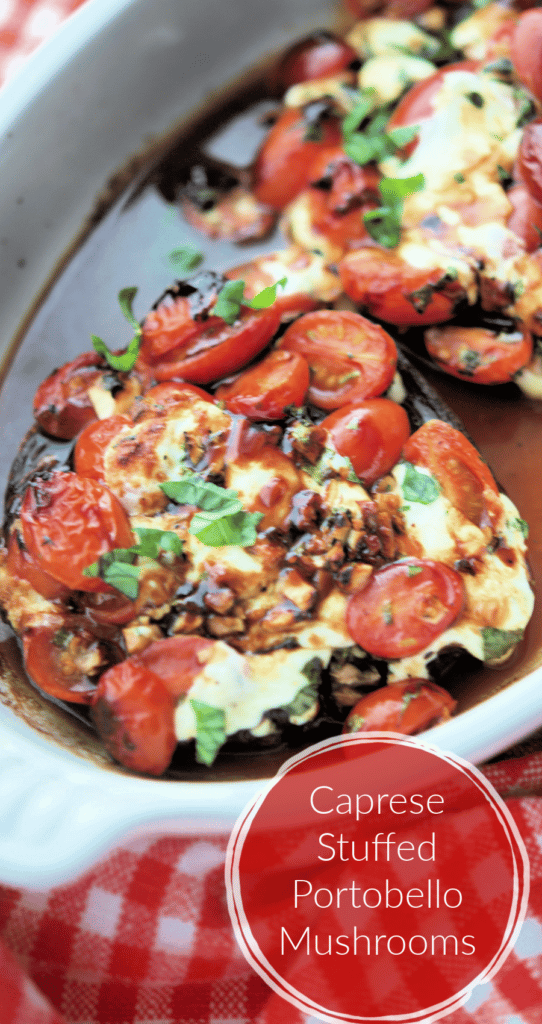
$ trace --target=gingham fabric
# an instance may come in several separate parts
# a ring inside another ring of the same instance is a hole
[[[225,837],[180,839],[164,836],[121,845],[75,882],[46,891],[17,890],[0,886],[0,1024],[316,1024],[274,994],[246,963],[235,942],[226,907],[224,873]],[[486,772],[495,787],[505,796],[526,844],[531,866],[531,889],[529,911],[513,951],[493,981],[476,989],[465,1007],[446,1018],[451,1024],[542,1024],[542,796],[542,754],[536,753],[490,766]],[[0,85],[20,68],[28,54],[81,4],[82,0],[0,0]]]
[[[299,1024],[316,1024],[272,992],[247,964],[236,945],[227,910],[224,880],[225,838],[164,837],[123,844],[75,882],[43,892],[0,888],[0,1024]],[[452,1024],[542,1024],[542,797],[512,794],[542,787],[542,753],[490,766],[485,773],[504,796],[525,842],[531,865],[531,890],[528,914],[513,950],[492,982],[476,988],[466,1006],[445,1018]]]

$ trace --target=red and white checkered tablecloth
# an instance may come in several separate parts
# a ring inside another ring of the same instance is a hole
[[[178,838],[163,836],[122,844],[76,881],[44,891],[0,887],[0,1024],[308,1024],[308,1019],[273,993],[247,964],[235,942],[227,911],[224,879],[225,837]],[[531,869],[531,889],[528,913],[513,951],[492,982],[477,988],[464,1008],[445,1018],[452,1024],[542,1024],[542,795],[542,752],[491,765],[486,771],[495,787],[505,797],[527,847]],[[20,68],[28,54],[80,5],[83,0],[0,0],[0,85]]]

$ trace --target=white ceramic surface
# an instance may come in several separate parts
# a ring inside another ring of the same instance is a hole
[[[0,202],[0,302],[3,346],[6,350],[25,313],[76,234],[109,176],[152,139],[162,135],[214,90],[267,52],[330,20],[331,14],[314,0],[227,0],[88,0],[28,62],[23,72],[0,91],[0,168],[2,187]],[[192,783],[141,779],[100,768],[50,742],[0,704],[0,882],[37,887],[75,876],[121,836],[142,829],[172,832],[227,832],[261,782]],[[424,738],[477,764],[502,750],[542,724],[541,670],[428,734]],[[30,397],[5,389],[0,405],[0,420],[5,431],[2,458],[4,477],[20,437],[12,412],[17,404],[30,405]]]

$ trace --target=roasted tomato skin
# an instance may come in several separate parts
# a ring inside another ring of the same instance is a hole
[[[312,126],[303,109],[286,108],[272,127],[257,156],[253,170],[253,190],[258,200],[277,210],[281,210],[310,183],[313,163],[325,149],[341,142],[340,121],[335,117],[323,114],[319,119],[317,126]]]
[[[542,164],[541,166],[541,181],[540,202],[534,197],[525,185],[517,184],[508,190],[507,197],[512,205],[512,211],[507,221],[507,227],[520,238],[528,252],[533,252],[540,247],[542,236]]]
[[[226,407],[233,413],[242,415],[251,420],[278,420],[284,417],[288,406],[302,406],[309,385],[310,375],[307,361],[299,354],[285,350],[275,350],[253,367],[246,370],[233,382],[217,389],[216,398],[225,402]]]
[[[320,408],[329,410],[382,394],[391,383],[395,372],[397,351],[394,341],[384,329],[356,313],[347,311],[321,310],[303,316],[289,326],[279,343],[279,348],[299,353],[307,360],[312,375],[308,393],[309,402]]]
[[[458,378],[481,384],[498,384],[510,381],[515,373],[530,361],[533,350],[532,336],[526,331],[519,331],[507,341],[502,334],[482,327],[463,328],[452,325],[427,329],[424,336],[426,348],[442,369]]]
[[[436,108],[433,101],[440,91],[448,75],[456,71],[476,71],[480,66],[478,62],[470,60],[465,60],[449,64],[439,69],[432,75],[412,85],[399,102],[393,112],[388,123],[387,130],[399,127],[416,125],[430,117],[435,113]],[[416,138],[405,149],[406,153],[411,153],[416,147]]]
[[[21,520],[24,543],[30,554],[47,573],[70,589],[93,592],[98,591],[109,592],[111,588],[100,579],[83,575],[83,570],[108,550],[129,547],[135,542],[128,518],[118,499],[104,485],[90,478],[83,478],[74,473],[54,472],[49,479],[35,481],[27,488],[21,510]]]
[[[73,703],[90,704],[97,686],[74,664],[70,648],[71,644],[83,643],[87,650],[98,645],[90,631],[80,626],[66,627],[60,622],[54,625],[46,625],[32,628],[23,635],[23,652],[26,671],[35,684],[50,696]]]
[[[425,466],[435,477],[453,506],[461,511],[471,522],[480,527],[489,526],[498,512],[495,501],[499,491],[491,471],[474,446],[460,431],[441,420],[429,420],[410,436],[403,450],[403,456],[409,462]]]
[[[409,419],[403,407],[386,398],[374,398],[343,407],[333,412],[322,421],[320,426],[326,429],[332,446],[342,455],[349,458],[356,474],[366,486],[370,486],[393,467],[399,458],[410,433]]]
[[[281,95],[292,85],[337,74],[346,69],[359,59],[356,51],[346,42],[330,32],[320,30],[313,33],[290,47],[280,60],[271,79],[271,86],[276,95]]]
[[[527,124],[523,131],[517,158],[515,173],[533,199],[538,203],[542,203],[542,119],[537,119]]]
[[[403,682],[390,684],[372,692],[361,699],[353,708],[346,719],[343,732],[391,731],[403,734],[416,734],[433,725],[440,724],[448,719],[455,709],[457,703],[446,690],[426,679],[412,678]]]
[[[90,423],[83,429],[77,438],[74,450],[74,467],[77,474],[84,477],[89,477],[101,482],[105,480],[104,456],[108,445],[121,430],[132,423],[131,417],[125,415],[117,414],[102,420],[97,420]]]
[[[538,100],[542,102],[542,11],[537,8],[523,12],[519,19],[511,43],[511,56],[513,65],[520,80],[533,94]]]
[[[174,333],[169,331],[162,356],[155,356],[153,352],[160,343],[160,323],[166,323],[169,307],[161,311],[161,321],[157,320],[154,314],[150,314],[143,326],[143,341],[139,356],[139,363],[146,366],[158,381],[170,381],[177,378],[192,384],[203,385],[222,378],[244,366],[262,351],[278,330],[281,322],[281,314],[279,308],[271,307],[257,311],[243,306],[235,323],[230,326],[223,319],[214,317],[193,323],[193,329],[190,333],[182,331],[182,340],[178,342]],[[150,340],[151,336],[146,330],[152,316],[152,345]]]
[[[432,560],[408,558],[382,567],[374,572],[363,589],[352,596],[348,604],[346,618],[349,631],[356,643],[374,657],[388,659],[404,658],[420,653],[455,621],[463,608],[465,597],[463,580],[457,572],[446,565]]]
[[[18,532],[14,530],[11,534],[8,543],[8,552],[6,562],[6,567],[10,576],[26,580],[38,594],[51,601],[62,599],[68,596],[69,592],[68,588],[42,569],[38,561],[25,550],[23,540],[18,536]]]
[[[446,273],[439,267],[424,269],[413,268],[395,252],[372,247],[352,251],[344,256],[339,265],[339,274],[346,294],[357,304],[365,308],[371,316],[388,323],[400,326],[428,325],[447,321],[452,317],[458,300],[463,297],[463,291],[457,282],[447,278]]]
[[[178,698],[189,690],[195,676],[201,669],[205,652],[211,649],[213,642],[201,637],[169,637],[155,642],[139,654],[130,657],[109,669],[101,676],[92,701],[92,717],[104,744],[114,759],[129,769],[157,776],[162,775],[169,765],[177,742],[174,730],[174,710]]]
[[[96,414],[87,390],[101,378],[106,363],[96,352],[86,352],[56,370],[39,385],[34,397],[34,415],[41,428],[47,433],[59,439],[71,440],[90,422],[96,419]]]

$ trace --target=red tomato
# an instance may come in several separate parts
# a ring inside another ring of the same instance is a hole
[[[74,660],[79,649],[87,651],[97,648],[98,643],[95,637],[81,625],[67,626],[63,623],[33,628],[23,635],[23,650],[26,671],[35,684],[50,696],[75,703],[90,704],[97,687],[77,666]]]
[[[313,33],[290,47],[282,57],[273,76],[273,90],[280,96],[293,84],[335,75],[346,69],[354,62],[358,61],[358,56],[355,50],[346,42],[330,32],[321,30]]]
[[[397,326],[427,325],[447,321],[453,316],[455,306],[464,293],[458,281],[449,279],[440,266],[424,270],[412,267],[395,252],[371,247],[348,253],[339,263],[339,274],[346,294],[357,304],[365,307],[371,316]]]
[[[201,399],[213,403],[213,397],[206,391],[194,385],[175,380],[161,383],[151,388],[140,398],[136,400],[131,411],[134,419],[138,418],[143,411],[149,411],[153,414],[159,413],[174,407],[183,407],[192,405],[195,399]]]
[[[107,670],[100,678],[92,704],[92,717],[105,746],[116,760],[130,769],[158,776],[168,768],[177,742],[174,731],[174,712],[177,698],[189,690],[195,676],[202,668],[201,656],[212,647],[213,642],[200,637],[169,637],[153,643],[142,652]]]
[[[479,62],[467,60],[446,65],[432,75],[414,84],[399,101],[388,123],[387,130],[397,127],[418,125],[422,121],[432,116],[436,109],[433,101],[440,91],[446,78],[450,73],[458,70],[465,71],[476,71],[480,67]],[[416,140],[413,140],[405,149],[406,153],[410,154],[416,146]]]
[[[454,711],[457,703],[446,690],[426,679],[412,678],[403,682],[390,684],[372,692],[361,699],[348,715],[343,729],[344,733],[375,731],[391,731],[404,734],[416,734],[429,727],[446,721]]]
[[[340,120],[330,115],[320,117],[315,125],[311,124],[305,111],[310,109],[309,105],[306,109],[286,108],[272,127],[257,156],[254,166],[253,190],[258,200],[278,210],[282,209],[310,183],[313,161],[319,157],[322,151],[341,142]]]
[[[523,12],[518,21],[511,43],[511,58],[520,81],[529,89],[538,100],[542,102],[542,12],[539,8]]]
[[[133,423],[129,416],[118,414],[102,420],[93,421],[87,425],[77,438],[74,450],[74,464],[75,472],[81,476],[90,477],[101,482],[105,480],[104,456],[109,442],[126,426]]]
[[[403,456],[409,462],[426,467],[435,476],[448,500],[476,525],[487,526],[494,516],[493,508],[498,489],[490,470],[475,448],[459,430],[440,420],[430,420],[410,436],[403,450]]]
[[[311,382],[308,392],[308,400],[317,407],[329,410],[382,394],[390,384],[395,372],[397,352],[393,339],[380,327],[356,313],[345,311],[321,310],[304,315],[289,326],[279,343],[279,348],[299,353],[308,361],[311,372]]]
[[[26,491],[21,510],[21,519],[24,542],[30,554],[46,572],[71,589],[93,592],[98,591],[110,592],[110,588],[100,579],[83,575],[83,569],[93,563],[108,550],[132,546],[134,541],[127,515],[115,495],[99,482],[70,473],[55,472],[49,479],[38,480],[30,484]]]
[[[332,446],[340,454],[349,458],[356,474],[366,486],[370,486],[393,467],[400,457],[404,445],[410,434],[410,427],[408,417],[403,407],[386,398],[373,398],[362,402],[342,407],[329,415],[319,425],[326,429]]]
[[[65,586],[42,569],[36,560],[24,549],[22,538],[20,540],[18,534],[15,530],[10,536],[8,543],[8,551],[6,563],[7,572],[11,576],[26,580],[37,592],[50,601],[61,599],[67,597],[69,592]]]
[[[286,255],[286,259],[278,263],[276,269],[277,273],[273,276],[268,269],[269,261],[265,256],[234,268],[226,272],[226,278],[243,280],[245,284],[244,293],[250,299],[266,288],[275,284],[277,280],[281,280],[281,275],[288,277],[289,268],[292,274],[298,274],[307,268],[312,257],[301,249],[295,248],[293,262],[291,258],[292,249]],[[302,313],[312,311],[322,306],[322,301],[302,291],[285,294],[279,288],[272,308],[280,312],[281,320],[288,321]]]
[[[270,341],[280,326],[281,318],[280,310],[273,305],[266,309],[254,311],[244,306],[232,327],[219,318],[211,317],[206,320],[193,321],[190,336],[186,336],[186,322],[182,326],[180,343],[169,322],[169,310],[176,317],[175,306],[165,305],[148,315],[144,323],[139,361],[150,369],[157,380],[168,381],[178,377],[191,383],[205,384],[228,375],[250,362]],[[163,355],[155,354],[162,347]]]
[[[69,440],[76,436],[83,427],[97,418],[87,390],[102,377],[105,364],[103,359],[95,352],[86,352],[52,373],[37,389],[34,399],[34,415],[41,428],[54,437]]]
[[[226,406],[231,412],[245,416],[252,420],[275,420],[284,418],[287,407],[302,405],[309,385],[309,368],[306,360],[297,353],[284,350],[275,350],[259,363],[245,371],[233,382],[219,388],[216,393],[217,399],[225,402]]]
[[[365,587],[350,599],[346,613],[347,626],[352,637],[366,652],[378,658],[393,659],[412,656],[422,651],[454,622],[462,610],[465,598],[462,578],[456,571],[437,561],[410,558],[381,567],[373,573]]]
[[[524,128],[517,158],[517,173],[520,180],[536,202],[542,202],[542,120],[539,119],[528,124]]]
[[[524,185],[518,184],[509,189],[507,197],[512,205],[513,209],[507,221],[507,226],[520,238],[528,252],[533,252],[540,247],[542,236],[542,191],[540,192],[541,202],[538,202]],[[542,182],[542,165],[541,167],[541,184]]]
[[[526,331],[518,331],[508,335],[480,327],[463,328],[451,325],[431,328],[425,332],[425,344],[429,353],[445,371],[459,378],[482,384],[496,384],[510,381],[515,373],[529,362],[532,355],[533,347],[532,336]]]

